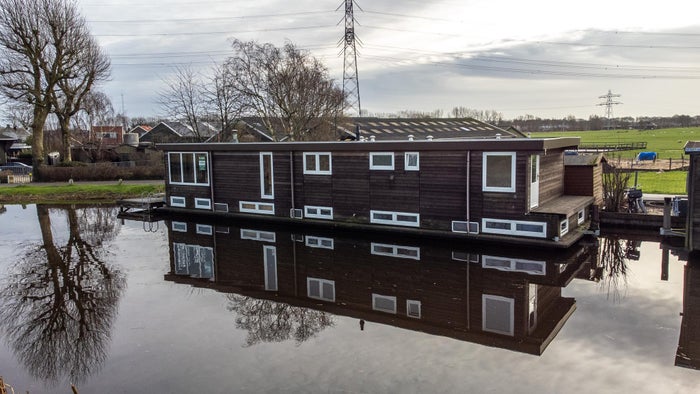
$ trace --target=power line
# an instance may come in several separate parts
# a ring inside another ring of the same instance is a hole
[[[160,33],[136,34],[95,34],[96,37],[137,37],[160,36],[184,36],[207,35],[236,34],[252,33],[261,32],[284,31],[318,29],[331,28],[336,27],[333,25],[320,25],[316,26],[304,26],[298,27],[274,28],[250,30],[232,31],[219,31],[197,32]]]
[[[332,13],[335,11],[308,11],[304,12],[283,13],[275,14],[258,14],[238,16],[217,17],[197,18],[160,19],[135,19],[113,20],[88,20],[89,23],[106,23],[110,24],[117,23],[170,23],[193,22],[199,22],[226,21],[241,19],[249,19],[268,18],[279,17],[300,16]]]

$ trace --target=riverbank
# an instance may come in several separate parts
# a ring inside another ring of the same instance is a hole
[[[103,201],[113,202],[119,199],[145,196],[151,194],[164,192],[164,182],[160,180],[141,180],[135,181],[74,182],[46,183],[37,182],[29,184],[0,184],[0,204],[71,202]]]

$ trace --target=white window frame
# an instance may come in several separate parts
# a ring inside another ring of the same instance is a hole
[[[395,225],[411,227],[420,227],[420,214],[414,213],[404,212],[388,211],[370,210],[370,223],[379,224]],[[413,222],[399,220],[399,216],[408,216],[415,217],[417,221]],[[375,215],[389,215],[393,217],[390,219],[381,219],[375,218]]]
[[[240,228],[240,238],[243,240],[250,240],[275,243],[276,241],[276,233],[274,232],[263,231],[248,229]]]
[[[482,330],[484,331],[491,332],[504,335],[514,336],[514,299],[500,296],[486,294],[482,294]],[[503,331],[490,328],[487,328],[486,323],[487,323],[486,316],[486,300],[491,300],[505,302],[509,303],[510,315],[510,324],[509,331]]]
[[[181,196],[171,196],[170,199],[170,206],[173,207],[181,207],[185,208],[186,206],[186,198]]]
[[[564,218],[559,224],[559,236],[562,237],[568,233],[569,231],[569,222],[568,218]]]
[[[397,300],[395,296],[387,296],[374,293],[372,293],[372,309],[376,311],[378,311],[395,314],[398,312],[396,310],[397,306]],[[384,299],[393,302],[393,309],[390,310],[378,308],[376,305],[376,300],[378,299]]]
[[[420,156],[419,152],[405,152],[404,156],[405,162],[405,168],[404,166],[405,171],[419,171],[420,169]],[[416,165],[409,165],[409,157],[415,155],[416,157]]]
[[[212,235],[213,233],[213,227],[210,225],[200,224],[196,224],[196,232],[197,234],[208,235]]]
[[[334,250],[334,238],[330,238],[313,236],[308,236],[308,234],[305,238],[305,245],[309,247],[316,248],[327,249]]]
[[[399,245],[378,243],[372,242],[371,245],[371,254],[376,255],[400,258],[418,260],[420,260],[420,247],[405,246]],[[390,249],[389,251],[381,250],[383,249]],[[408,255],[406,252],[413,252]]]
[[[455,221],[451,221],[451,231],[454,232],[458,233],[477,234],[479,233],[479,222],[456,221]],[[467,227],[467,231],[457,230],[455,228],[456,225],[466,225]],[[475,226],[475,231],[469,231],[469,230],[471,226]]]
[[[198,209],[202,209],[211,210],[212,207],[210,199],[202,198],[196,198],[194,199],[195,203],[195,208]]]
[[[278,291],[278,284],[279,280],[278,275],[277,262],[276,246],[264,245],[263,246],[264,273],[265,289],[267,291]],[[270,262],[268,258],[268,250],[272,250],[274,254],[274,283],[270,283],[268,274]]]
[[[546,238],[547,228],[547,222],[540,222],[520,221],[499,219],[487,218],[482,218],[481,233],[487,233],[509,235],[522,236],[540,238]],[[542,226],[542,231],[540,232],[518,230],[517,225],[533,225]],[[509,224],[510,229],[494,229],[487,226],[489,222],[496,223]]]
[[[501,270],[499,271],[516,272],[521,272],[533,275],[546,275],[546,261],[532,260],[516,258],[510,258],[498,256],[487,255],[483,255],[481,259],[483,268]],[[522,267],[523,264],[534,265],[541,267],[539,270],[526,269]],[[491,265],[490,262],[498,262],[504,264]]]
[[[333,220],[333,208],[324,206],[304,206],[304,216],[307,218],[324,219],[329,220]],[[329,211],[329,213],[322,213],[322,211]]]
[[[406,303],[406,315],[409,317],[417,319],[421,319],[422,316],[421,301],[415,300],[407,300]],[[417,306],[418,310],[418,314],[417,316],[410,314],[411,306],[413,305]]]
[[[187,232],[188,230],[188,228],[187,223],[184,222],[174,221],[172,222],[171,223],[171,227],[173,231],[180,232]]]
[[[585,216],[586,208],[582,209],[577,213],[577,224],[581,224],[585,221],[586,215]]]
[[[167,156],[168,158],[168,180],[170,184],[182,185],[199,186],[209,186],[210,182],[209,179],[211,175],[210,157],[208,152],[168,152]],[[184,180],[184,168],[182,165],[182,155],[193,155],[194,171],[194,178],[195,182],[183,182],[185,181],[176,182],[172,180],[171,163],[171,155],[180,155],[180,178]],[[206,183],[200,183],[196,181],[197,163],[196,164],[197,155],[202,155],[202,154],[206,156],[206,164],[207,170]]]
[[[329,302],[335,302],[335,296],[336,292],[335,287],[335,281],[317,278],[307,277],[307,297],[313,299]],[[331,284],[333,291],[332,297],[323,297],[327,295],[325,295],[323,289],[324,289],[323,284]],[[312,282],[317,282],[319,287],[319,296],[315,296],[311,295],[310,291]]]
[[[369,166],[370,170],[395,170],[395,163],[394,152],[370,152],[369,161]],[[375,156],[386,156],[391,155],[391,165],[374,165],[374,160],[373,160]]]
[[[275,215],[275,210],[274,203],[261,202],[243,201],[239,201],[239,211],[243,213],[250,213],[271,215]],[[245,208],[244,205],[254,205],[254,208]]]
[[[173,256],[176,275],[188,275],[194,278],[207,278],[211,281],[215,281],[215,264],[214,251],[212,247],[206,247],[198,245],[193,245],[181,243],[173,243]],[[211,276],[203,276],[202,273],[208,267],[211,271]],[[190,266],[198,268],[198,272],[190,272]]]
[[[274,199],[274,160],[272,152],[259,152],[260,172],[260,188],[261,198],[266,199]],[[269,155],[270,161],[270,176],[271,182],[270,189],[270,193],[268,194],[265,193],[265,184],[264,157]]]
[[[489,192],[493,192],[514,193],[516,190],[516,152],[483,152],[482,161],[483,159],[482,180],[482,191]],[[494,156],[511,156],[511,185],[508,187],[487,186],[488,172],[488,158]]]
[[[303,152],[303,173],[311,175],[332,175],[332,156],[331,152]],[[329,170],[320,170],[320,156],[328,156]],[[315,169],[311,170],[307,169],[307,157],[312,156],[315,158]]]

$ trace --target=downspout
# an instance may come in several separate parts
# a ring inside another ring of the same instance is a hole
[[[214,206],[216,199],[215,200],[214,190],[213,173],[213,169],[212,165],[213,159],[210,150],[210,152],[207,152],[208,168],[208,173],[210,186],[211,204],[210,210],[214,211]]]
[[[467,152],[466,185],[466,211],[467,229],[467,233],[471,232],[470,231],[470,159],[471,155],[469,149]]]
[[[290,176],[291,204],[291,208],[290,215],[293,219],[293,217],[295,206],[295,189],[294,166],[294,157],[293,152],[291,149],[289,153],[290,167]]]

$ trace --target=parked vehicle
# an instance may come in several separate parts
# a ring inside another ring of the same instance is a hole
[[[14,175],[29,175],[32,171],[32,166],[30,166],[20,162],[9,162],[0,166],[0,171],[8,171],[6,170],[12,171]]]

